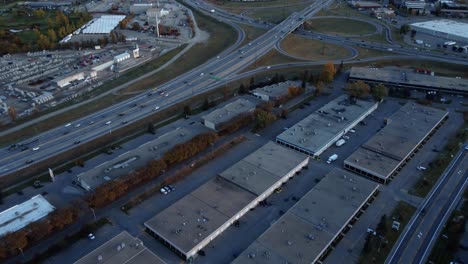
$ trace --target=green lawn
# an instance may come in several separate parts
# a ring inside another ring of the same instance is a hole
[[[316,40],[312,40],[302,37],[290,34],[282,41],[281,46],[285,51],[292,55],[296,56],[301,57],[307,60],[332,60],[336,59],[343,58],[350,55],[350,52],[346,49],[337,45],[332,44]]]
[[[371,24],[357,20],[340,18],[321,18],[319,19],[312,19],[307,22],[306,29],[309,30],[320,33],[335,34],[343,36],[358,35],[370,34],[375,32],[376,28]]]
[[[385,238],[381,240],[379,236],[370,235],[369,247],[369,251],[366,253],[364,249],[358,261],[359,264],[367,264],[384,263],[387,256],[400,235],[401,234],[414,213],[416,208],[404,202],[400,201],[390,215],[386,217],[385,227],[386,233]],[[400,223],[400,227],[398,231],[392,229],[392,225],[393,221],[392,218],[398,219]]]

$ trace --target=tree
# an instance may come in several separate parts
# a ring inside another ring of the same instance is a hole
[[[132,28],[131,26],[132,30],[136,30],[137,31],[141,30],[141,27],[139,23],[138,22],[134,22],[133,24],[132,22]]]
[[[380,221],[377,226],[376,229],[377,233],[382,236],[385,236],[387,232],[387,228],[386,221],[387,223],[387,218],[386,214],[383,214],[381,217]]]
[[[255,119],[255,130],[259,130],[264,128],[268,126],[271,123],[276,120],[276,116],[270,112],[266,111],[262,109],[256,109],[254,113]]]
[[[28,240],[26,235],[26,231],[24,229],[11,233],[7,235],[3,238],[6,243],[7,247],[7,249],[10,253],[11,254],[15,254],[19,251],[18,250],[22,251],[28,244]]]
[[[12,106],[11,105],[8,109],[8,113],[10,117],[13,122],[16,121],[17,113],[16,114],[16,109]]]
[[[362,81],[355,81],[357,82],[349,83],[348,82],[347,88],[349,95],[352,97],[362,98],[367,96],[369,94],[370,90],[370,89],[369,85]]]
[[[247,94],[249,91],[245,86],[244,84],[241,84],[239,88],[239,94]]]
[[[373,88],[372,93],[373,96],[376,101],[382,101],[384,97],[386,97],[388,95],[388,91],[385,85],[381,84],[379,84]]]
[[[400,34],[402,35],[407,34],[410,30],[410,26],[407,24],[403,25],[400,27]]]
[[[184,106],[184,110],[182,111],[184,111],[184,115],[188,116],[192,114],[192,111],[190,106],[189,105],[185,105],[187,106]]]
[[[416,33],[416,30],[411,30],[411,38],[413,39],[416,35],[417,31]]]
[[[39,37],[38,41],[37,39],[37,44],[40,49],[44,50],[50,48],[51,44],[50,46],[50,42],[49,40],[46,36],[41,34]]]
[[[34,16],[35,16],[42,19],[43,18],[45,17],[45,11],[41,9],[37,9],[39,10],[34,10],[33,12]]]
[[[327,62],[324,66],[321,73],[321,77],[322,81],[327,83],[332,81],[336,73],[336,70],[332,62]]]
[[[315,86],[314,96],[315,94],[315,96],[319,96],[322,92],[324,88],[324,86],[323,82],[319,81]]]
[[[57,36],[54,30],[53,29],[49,29],[47,33],[48,39],[49,37],[50,42],[55,43],[57,40]]]
[[[253,76],[250,78],[249,89],[253,89],[255,84],[255,81]]]

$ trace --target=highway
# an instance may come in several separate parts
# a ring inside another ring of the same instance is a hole
[[[427,52],[399,46],[395,44],[371,43],[338,36],[331,36],[323,34],[318,34],[302,30],[296,30],[303,22],[319,11],[322,7],[330,4],[332,0],[316,1],[300,12],[296,12],[279,24],[274,26],[270,24],[227,13],[206,3],[198,3],[186,2],[187,4],[201,8],[207,12],[212,9],[216,10],[215,14],[220,19],[227,19],[269,29],[269,31],[250,43],[234,51],[224,52],[195,69],[168,82],[158,87],[147,89],[151,92],[138,95],[132,98],[75,121],[68,127],[61,126],[42,133],[21,143],[35,141],[28,145],[28,149],[21,150],[21,146],[15,149],[4,148],[0,150],[0,176],[22,169],[30,165],[47,159],[81,144],[106,134],[111,134],[113,130],[123,127],[156,112],[160,111],[195,95],[220,86],[225,83],[243,77],[237,74],[273,48],[280,50],[279,44],[282,39],[293,31],[308,38],[317,39],[347,47],[352,51],[351,57],[345,58],[345,62],[371,61],[376,59],[369,59],[355,60],[358,51],[351,46],[359,46],[371,49],[382,50],[392,49],[394,53],[398,53],[411,58],[416,58],[468,64],[468,60],[461,58],[455,54],[445,55],[434,52]],[[324,62],[303,62],[283,65],[271,65],[271,69],[277,69],[292,66],[299,66],[316,65]],[[384,58],[402,58],[401,55],[385,56]],[[250,72],[260,72],[268,69],[264,67]],[[244,38],[243,31],[237,42]],[[389,32],[388,27],[383,27],[384,31]],[[157,91],[165,91],[161,96]],[[79,123],[80,127],[74,127]],[[157,105],[158,110],[154,110]]]
[[[237,78],[235,74],[251,64],[274,47],[276,43],[296,29],[309,17],[315,14],[324,6],[330,4],[332,0],[316,1],[300,12],[295,13],[260,37],[236,51],[226,55],[211,60],[196,69],[174,79],[163,85],[151,89],[147,92],[98,112],[75,121],[71,125],[58,127],[38,135],[22,143],[31,142],[28,149],[22,150],[20,146],[15,149],[4,148],[0,150],[0,176],[22,169],[30,165],[47,159],[73,147],[106,134],[111,134],[113,130],[130,124],[149,115],[182,101],[196,94],[219,87],[221,78],[224,82]],[[159,91],[165,91],[160,95]],[[154,110],[157,105],[158,111]]]
[[[462,147],[442,175],[434,187],[413,216],[390,253],[385,263],[389,264],[400,263],[425,263],[433,245],[448,217],[452,212],[464,189],[466,187],[468,174],[468,158],[466,155],[467,149]]]

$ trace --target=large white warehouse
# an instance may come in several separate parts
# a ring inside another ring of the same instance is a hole
[[[414,23],[410,25],[412,29],[416,30],[418,32],[425,33],[433,36],[440,37],[446,39],[458,41],[468,43],[468,23],[461,22],[442,19],[443,20],[434,20],[422,22]]]

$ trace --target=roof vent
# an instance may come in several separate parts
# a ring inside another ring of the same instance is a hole
[[[291,241],[287,241],[287,245],[290,246],[293,244]]]
[[[97,257],[98,261],[102,261],[103,258],[102,255],[100,255]]]

